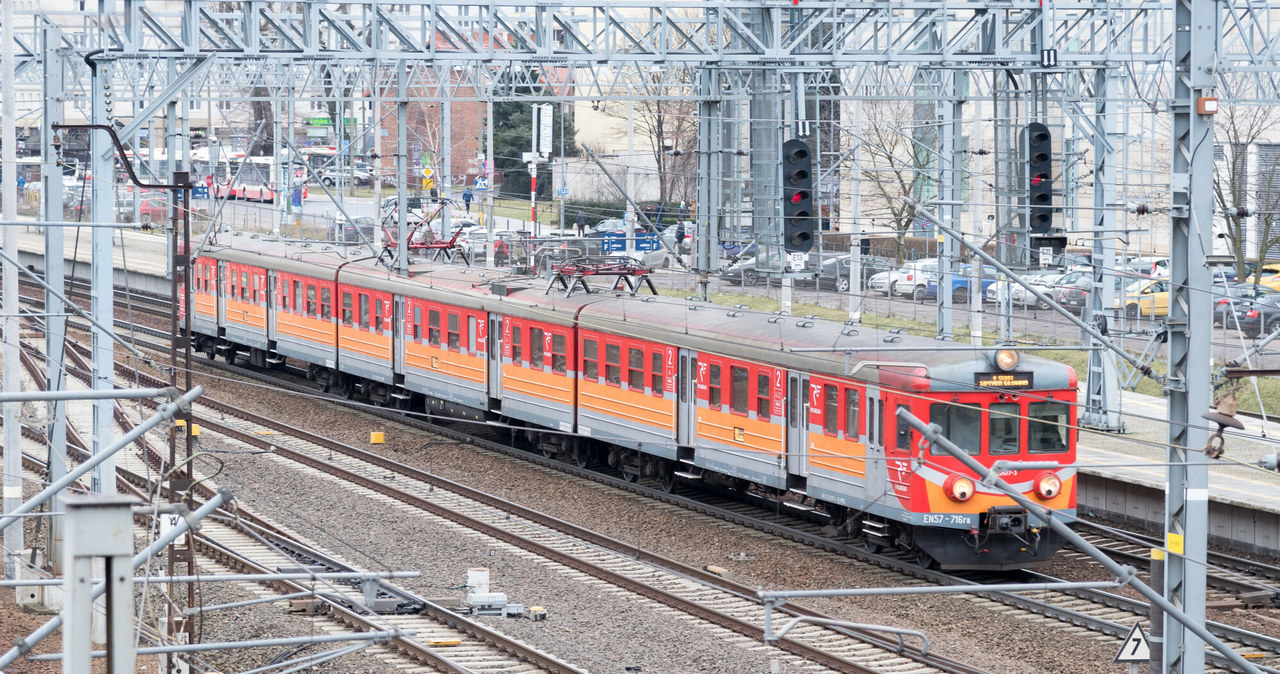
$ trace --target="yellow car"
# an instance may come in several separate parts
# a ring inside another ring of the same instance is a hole
[[[1246,278],[1245,283],[1255,284],[1255,277],[1257,277],[1257,285],[1264,286],[1276,290],[1280,290],[1280,263],[1269,263],[1264,265],[1255,273]]]
[[[1169,309],[1169,296],[1170,284],[1167,279],[1140,279],[1129,285],[1125,290],[1123,296],[1117,298],[1114,305],[1117,310],[1123,308],[1125,316],[1133,318],[1140,316],[1167,316]]]

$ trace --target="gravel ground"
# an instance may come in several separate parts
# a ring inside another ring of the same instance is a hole
[[[722,671],[769,672],[768,661],[748,652],[734,665],[738,650],[708,640],[702,630],[692,630],[682,621],[636,608],[633,602],[614,603],[609,591],[590,592],[500,546],[483,543],[413,516],[406,520],[380,506],[369,506],[327,485],[311,486],[262,457],[230,456],[218,481],[232,487],[237,496],[357,564],[367,563],[352,552],[367,553],[386,567],[420,569],[425,576],[414,589],[431,595],[461,582],[467,566],[484,565],[492,569],[494,589],[506,592],[513,602],[547,606],[547,622],[487,619],[504,631],[599,673],[638,665],[646,672]],[[386,430],[388,443],[382,451],[401,461],[521,503],[694,566],[714,564],[728,569],[736,580],[759,587],[804,589],[881,586],[891,582],[881,570],[683,511],[554,474],[513,459],[491,455],[362,415],[353,416],[334,405],[258,389],[252,391],[205,379],[208,396],[236,400],[245,406],[358,446],[367,446],[369,431]],[[998,672],[1124,672],[1127,668],[1110,664],[1120,642],[1045,627],[1038,622],[990,613],[963,597],[886,597],[849,600],[813,600],[810,606],[848,620],[922,630],[930,636],[932,650]]]

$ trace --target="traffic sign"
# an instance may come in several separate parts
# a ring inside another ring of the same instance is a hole
[[[474,190],[487,190],[488,186],[488,179],[483,177],[477,177],[474,181]]]
[[[208,199],[210,190],[208,186],[201,185],[199,186],[193,186],[192,191],[192,199]]]
[[[809,259],[809,254],[805,252],[788,252],[788,265],[790,270],[795,271],[800,271],[804,269]]]
[[[1125,639],[1119,652],[1113,662],[1118,663],[1141,663],[1150,661],[1150,645],[1144,632],[1139,624],[1135,623],[1128,635]]]
[[[569,192],[568,188],[558,188],[556,191],[556,195],[559,197],[567,197]]]

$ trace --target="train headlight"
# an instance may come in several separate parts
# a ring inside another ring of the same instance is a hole
[[[1049,500],[1059,495],[1062,491],[1062,484],[1061,480],[1056,474],[1050,473],[1045,473],[1036,479],[1034,483],[1035,492],[1040,499]]]
[[[948,498],[957,502],[964,502],[970,500],[974,495],[976,491],[976,487],[974,481],[968,477],[957,475],[952,475],[945,480],[944,485],[944,490]]]
[[[997,367],[1003,371],[1010,371],[1017,367],[1019,360],[1019,355],[1017,351],[1010,349],[1000,349],[995,352],[994,362]]]

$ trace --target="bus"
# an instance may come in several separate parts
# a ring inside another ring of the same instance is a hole
[[[278,185],[280,178],[275,157],[246,157],[244,152],[220,148],[216,162],[210,159],[210,149],[206,147],[192,151],[193,178],[210,187],[210,197],[253,200],[269,202],[287,193],[287,186],[282,187]],[[291,166],[293,184],[301,185],[305,179],[305,167],[295,161]],[[302,197],[306,198],[306,190],[303,186]]]

